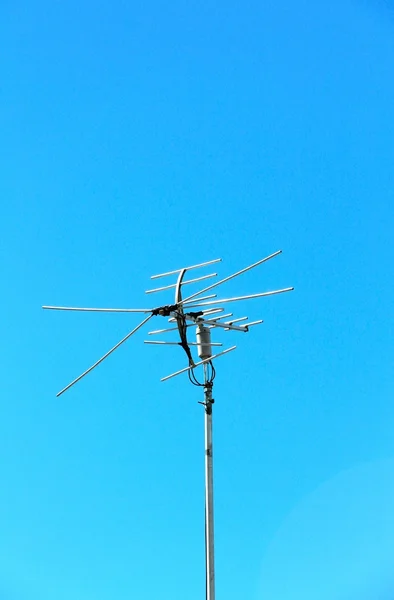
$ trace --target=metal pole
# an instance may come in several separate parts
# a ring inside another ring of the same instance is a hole
[[[204,379],[205,411],[205,534],[206,556],[206,600],[215,600],[215,583],[214,560],[214,517],[213,494],[213,454],[212,431],[212,406],[214,401],[212,397],[212,384],[208,378],[208,366],[204,363]]]

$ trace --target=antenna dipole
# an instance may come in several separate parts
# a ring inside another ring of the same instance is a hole
[[[214,273],[192,279],[184,280],[185,274],[190,270],[201,268],[220,262],[221,258],[151,276],[152,280],[177,274],[176,281],[171,284],[147,290],[148,294],[164,292],[175,288],[174,303],[160,305],[154,308],[89,308],[46,305],[41,308],[50,310],[117,313],[142,313],[147,316],[141,322],[91,366],[60,391],[57,396],[62,395],[93,370],[148,322],[154,316],[166,317],[172,326],[147,332],[151,335],[178,331],[178,340],[148,341],[144,343],[168,346],[179,345],[187,356],[187,366],[160,379],[166,381],[186,372],[192,384],[204,388],[204,401],[198,402],[204,406],[205,418],[205,526],[206,600],[215,600],[214,528],[213,477],[213,454],[212,423],[214,399],[212,395],[213,385],[216,373],[213,361],[235,350],[237,346],[232,346],[212,356],[212,346],[221,346],[221,343],[211,341],[211,330],[226,332],[230,331],[248,333],[250,328],[262,323],[262,320],[248,321],[248,317],[232,318],[234,313],[218,314],[224,312],[224,308],[218,305],[282,294],[294,290],[292,287],[216,300],[216,294],[202,295],[281,254],[280,250],[184,298],[182,296],[183,285],[195,284],[218,275]],[[189,342],[188,333],[192,326],[196,326],[196,342]],[[203,382],[198,379],[196,370],[202,366]],[[194,359],[192,350],[197,348],[198,360]]]

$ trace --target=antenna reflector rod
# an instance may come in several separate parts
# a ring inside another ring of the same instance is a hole
[[[179,269],[168,272],[163,273],[156,275],[151,276],[151,279],[155,279],[163,277],[180,273],[183,269],[188,270],[204,267],[215,263],[223,261],[220,257],[219,259],[216,259],[202,263],[184,268]]]

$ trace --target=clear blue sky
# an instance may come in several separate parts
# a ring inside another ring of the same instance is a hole
[[[218,361],[215,391],[215,481],[218,600],[374,600],[394,587],[392,558],[394,482],[392,342],[393,320],[394,4],[389,0],[202,2],[50,1],[23,2],[4,0],[0,8],[1,260],[0,598],[6,600],[200,600],[204,598],[203,417],[200,392],[183,377],[161,384],[159,378],[185,365],[181,349],[144,346],[142,331],[59,400],[54,395],[136,325],[139,316],[43,312],[40,305],[146,306],[150,274],[219,257],[222,277],[281,248],[283,255],[221,289],[223,296],[295,285],[295,293],[246,302],[239,310],[265,322],[248,335],[230,334],[223,340],[239,349]]]

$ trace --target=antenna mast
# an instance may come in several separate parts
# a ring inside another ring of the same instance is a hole
[[[209,367],[207,363],[203,364],[204,375],[204,400],[203,404],[205,411],[205,548],[206,570],[206,600],[215,600],[215,576],[214,553],[214,509],[213,486],[213,448],[212,425],[212,416],[214,400],[212,396],[212,391],[215,374],[213,366],[211,364],[211,373],[209,373]],[[208,327],[198,324],[196,332],[199,356],[204,359],[208,359],[212,357],[211,342],[211,333]]]
[[[293,287],[271,291],[215,300],[216,294],[201,295],[209,291],[279,255],[282,251],[278,251],[241,270],[194,293],[183,299],[182,294],[183,286],[196,283],[217,276],[215,273],[184,281],[185,274],[190,270],[204,267],[222,261],[218,259],[153,276],[151,280],[174,275],[178,275],[175,283],[146,291],[147,294],[166,291],[172,288],[175,292],[174,303],[152,308],[89,308],[54,306],[43,306],[44,309],[70,311],[127,313],[143,313],[146,318],[90,367],[60,391],[57,396],[61,395],[72,387],[100,364],[152,318],[157,316],[166,317],[173,326],[148,332],[150,334],[165,334],[178,331],[179,341],[148,340],[146,344],[171,345],[180,345],[187,357],[187,366],[161,379],[165,381],[186,372],[192,384],[204,388],[204,401],[199,403],[204,406],[205,416],[205,539],[206,571],[206,600],[215,600],[214,530],[213,463],[212,417],[214,400],[212,394],[213,384],[216,374],[213,360],[234,350],[236,346],[230,347],[212,356],[212,346],[222,346],[222,343],[211,342],[211,330],[225,331],[248,332],[251,327],[262,323],[262,320],[250,322],[247,317],[231,318],[233,313],[221,314],[225,310],[219,305],[279,294],[292,291]],[[191,326],[196,326],[196,342],[189,342],[187,334]],[[199,381],[195,371],[199,366],[203,366],[203,382]],[[192,347],[197,347],[198,361],[193,360]]]

